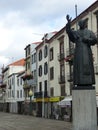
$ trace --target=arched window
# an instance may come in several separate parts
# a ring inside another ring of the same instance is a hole
[[[45,45],[44,50],[44,57],[46,58],[48,54],[48,49],[47,45]]]
[[[42,76],[42,66],[40,64],[39,69],[39,76]]]
[[[44,64],[44,74],[46,75],[48,71],[48,65],[46,61]]]
[[[39,61],[43,60],[42,59],[42,50],[40,50],[39,53]]]

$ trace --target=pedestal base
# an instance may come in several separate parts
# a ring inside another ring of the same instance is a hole
[[[73,119],[73,129],[71,130],[97,130],[97,121],[96,106],[96,97],[95,90],[73,90],[72,93],[72,103]]]

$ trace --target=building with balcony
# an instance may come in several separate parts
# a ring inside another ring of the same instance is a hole
[[[21,59],[17,61],[10,64],[4,68],[3,68],[2,72],[3,78],[3,82],[2,86],[4,83],[6,87],[5,88],[4,93],[5,91],[4,96],[4,107],[5,105],[4,109],[5,111],[14,113],[18,113],[18,107],[17,102],[20,100],[18,96],[17,95],[21,92],[16,92],[18,91],[17,80],[17,75],[21,72],[19,71],[24,71],[24,67],[25,63],[24,59]],[[23,85],[21,89],[22,89],[23,92]],[[23,98],[22,99],[23,101]]]
[[[45,116],[45,108],[47,108],[47,102],[44,100],[46,100],[44,96],[45,92],[47,93],[46,98],[48,95],[48,43],[47,43],[45,38],[46,38],[44,35],[43,41],[36,47],[37,61],[37,94],[36,98],[37,106],[37,112],[39,113],[36,113],[40,116]]]
[[[44,117],[48,117],[49,115],[49,104],[50,90],[50,86],[49,81],[51,78],[51,81],[54,75],[53,70],[54,72],[54,68],[52,66],[50,69],[49,64],[50,60],[52,60],[53,56],[53,48],[50,49],[50,46],[48,42],[51,37],[56,33],[58,32],[53,32],[51,33],[45,34],[43,38],[42,37],[42,42],[36,47],[37,61],[37,85],[38,89],[37,90],[36,99],[37,107],[38,115]]]

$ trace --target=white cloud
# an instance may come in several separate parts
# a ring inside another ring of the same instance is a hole
[[[85,5],[82,0],[73,0],[69,1],[63,0],[64,1],[58,0],[16,0],[12,0],[6,1],[8,0],[2,0],[4,1],[0,1],[0,35],[1,33],[0,40],[0,46],[1,44],[0,53],[0,65],[5,64],[6,64],[13,61],[13,60],[9,60],[9,56],[12,59],[11,56],[15,60],[19,60],[17,59],[20,58],[24,57],[24,48],[29,44],[36,41],[40,41],[41,39],[44,34],[52,31],[57,31],[61,29],[66,23],[66,14],[70,14],[74,19],[75,15],[75,4],[77,4],[78,15],[81,12],[94,2],[96,0],[89,0],[85,1]],[[39,35],[36,35],[35,36],[35,32],[37,34]],[[43,34],[43,35],[40,35],[38,34]]]
[[[3,67],[3,65],[8,63],[9,61],[9,57],[1,56],[0,57],[0,63]]]
[[[1,48],[0,46],[0,51],[4,51],[4,50],[8,49],[9,46],[12,41],[12,34],[10,30],[2,26],[1,25],[0,23],[0,42]]]

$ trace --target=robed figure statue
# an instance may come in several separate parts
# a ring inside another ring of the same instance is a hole
[[[71,19],[68,14],[66,17],[66,18],[68,22],[66,25],[66,31],[68,35],[70,42],[71,40],[74,44],[75,43],[74,59],[73,68],[73,82],[75,86],[93,86],[91,85],[95,84],[95,78],[93,62],[93,58],[92,53],[91,46],[95,45],[97,43],[97,39],[94,33],[86,28],[86,21],[84,20],[79,21],[79,30],[73,31],[75,30],[71,29]]]

